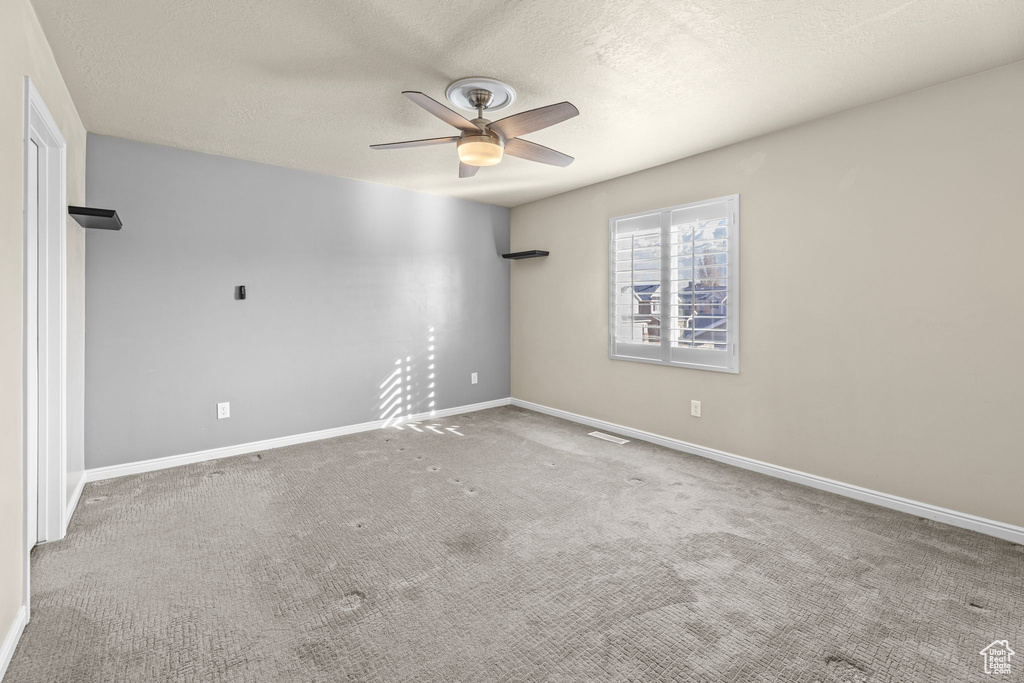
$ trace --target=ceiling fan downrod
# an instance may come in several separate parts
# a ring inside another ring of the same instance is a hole
[[[473,106],[477,109],[478,118],[474,123],[481,121],[485,125],[490,122],[483,118],[483,111],[490,106],[493,100],[493,93],[485,89],[476,89],[468,92],[468,97]]]

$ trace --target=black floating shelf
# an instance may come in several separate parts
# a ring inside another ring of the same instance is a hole
[[[68,208],[69,213],[83,228],[96,229],[112,230],[116,231],[122,229],[122,224],[115,210],[90,208],[86,207],[70,206]]]
[[[502,257],[506,259],[514,260],[518,260],[531,258],[544,257],[549,255],[549,251],[535,250],[526,251],[503,254]]]

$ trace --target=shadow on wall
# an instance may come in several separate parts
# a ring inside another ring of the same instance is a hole
[[[503,231],[501,225],[492,216],[491,221],[491,229],[494,241],[496,255],[500,257],[510,249],[509,235],[507,231]]]
[[[463,436],[456,426],[442,428],[440,424],[426,425],[412,418],[425,413],[429,417],[435,416],[436,396],[435,330],[432,325],[428,330],[426,352],[395,359],[393,370],[379,386],[381,392],[379,399],[380,419],[384,421],[381,428],[394,428],[400,430],[408,428],[418,432],[430,431],[442,435],[446,433]]]

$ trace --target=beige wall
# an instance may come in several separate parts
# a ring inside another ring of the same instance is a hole
[[[512,265],[512,390],[515,397],[1002,522],[1024,525],[1020,489],[1024,476],[1024,269],[1024,61],[1011,65],[512,209],[512,249],[550,249],[550,257]],[[609,217],[734,193],[741,194],[741,375],[613,361],[607,357],[608,225]],[[689,400],[703,400],[703,418],[689,417]]]
[[[67,198],[69,203],[84,204],[86,133],[32,8],[27,0],[3,0],[0,4],[0,637],[7,632],[22,601],[23,527],[22,423],[23,345],[23,191],[24,76],[30,76],[60,128],[67,143]],[[83,470],[84,324],[84,278],[85,232],[69,217],[67,231],[68,303],[68,451],[70,470]]]

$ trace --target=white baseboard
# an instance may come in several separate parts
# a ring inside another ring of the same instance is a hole
[[[394,420],[377,420],[358,424],[216,448],[184,454],[151,459],[126,464],[86,469],[84,482],[93,482],[123,476],[249,453],[377,429],[390,424],[394,424]],[[509,397],[490,401],[444,409],[405,417],[400,423],[440,418],[508,405],[512,402]]]
[[[789,481],[951,525],[975,531],[1019,544],[1024,544],[1024,527],[1017,526],[940,507],[861,487],[722,451],[592,418],[518,399],[512,398],[512,405],[663,446],[672,449],[703,457]]]
[[[84,471],[80,474],[78,482],[75,486],[70,499],[65,509],[65,518],[63,521],[63,532],[66,536],[67,529],[71,519],[76,509],[86,482],[86,474]]]
[[[26,623],[27,610],[23,604],[19,609],[0,647],[0,680],[2,680],[6,672],[25,627]]]

